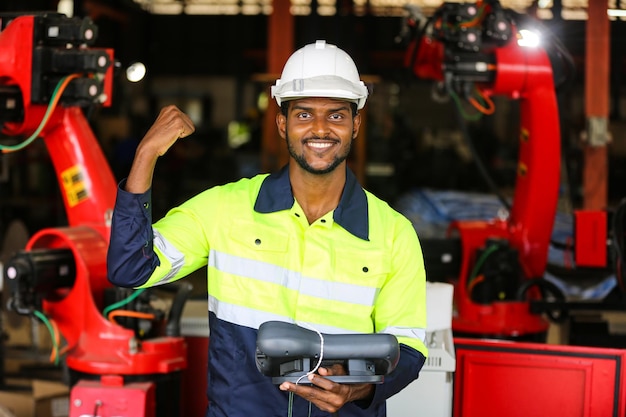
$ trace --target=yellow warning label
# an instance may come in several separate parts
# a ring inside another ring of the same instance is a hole
[[[529,134],[530,136],[528,129],[524,128],[523,127],[520,131],[520,140],[523,142],[527,142],[529,139]]]
[[[70,208],[73,207],[88,198],[88,193],[81,167],[78,164],[63,171],[61,175],[64,191]]]
[[[518,176],[524,177],[527,175],[528,169],[526,165],[524,163],[520,162],[518,165]]]

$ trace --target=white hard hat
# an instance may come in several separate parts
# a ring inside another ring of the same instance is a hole
[[[334,45],[328,44],[322,39],[313,44],[309,44],[294,52],[287,61],[283,69],[281,76],[271,88],[271,93],[280,107],[281,102],[304,97],[323,97],[344,99],[357,104],[357,109],[363,109],[368,95],[367,87],[360,79],[356,65],[352,59],[346,52]]]

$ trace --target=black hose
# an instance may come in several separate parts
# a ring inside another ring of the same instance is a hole
[[[183,310],[189,295],[193,288],[192,284],[186,281],[178,283],[178,290],[175,296],[170,309],[165,330],[166,336],[177,337],[181,335],[180,327],[181,318]]]
[[[517,291],[516,297],[518,301],[524,301],[528,292],[531,288],[536,287],[539,289],[542,299],[545,300],[551,294],[555,299],[561,303],[565,301],[565,297],[562,291],[554,284],[542,277],[540,278],[527,279],[525,282],[521,284]],[[552,322],[557,323],[561,323],[565,322],[569,315],[566,309],[554,309],[545,311],[545,313]]]
[[[489,188],[496,196],[506,209],[510,212],[511,208],[511,205],[501,192],[488,172],[474,145],[465,120],[462,115],[461,110],[458,106],[455,106],[455,114],[464,139],[468,146],[472,155],[473,160],[477,167],[481,175],[487,184]],[[452,88],[450,85],[448,88]]]

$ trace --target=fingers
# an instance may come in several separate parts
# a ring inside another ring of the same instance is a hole
[[[347,401],[350,389],[348,386],[336,383],[322,376],[313,374],[307,376],[312,385],[298,385],[288,382],[284,382],[278,387],[282,390],[292,392],[308,401],[312,403],[320,409],[324,411],[333,413],[340,409]],[[320,368],[321,373],[327,371],[325,368]]]
[[[320,375],[325,376],[333,376],[346,375],[346,372],[344,366],[340,364],[334,364],[329,367],[322,367],[318,368],[318,371]]]
[[[195,132],[195,127],[193,122],[189,116],[187,114],[180,112],[180,121],[182,124],[182,129],[179,138],[183,138],[192,134]]]
[[[186,137],[195,132],[195,127],[193,122],[190,117],[174,105],[163,107],[155,121],[144,137],[142,145],[149,150],[150,153],[154,153],[159,156],[164,155],[168,150],[178,139]]]
[[[163,107],[155,123],[155,126],[163,127],[180,138],[188,136],[195,132],[195,127],[193,122],[189,116],[183,112],[177,107],[173,105]]]
[[[311,383],[316,386],[327,391],[333,391],[336,387],[341,385],[334,382],[327,378],[321,377],[323,370],[327,372],[326,368],[319,368],[320,375],[312,374],[308,375],[308,378]],[[328,374],[327,376],[332,376],[332,374]]]

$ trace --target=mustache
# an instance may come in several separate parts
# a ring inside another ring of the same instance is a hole
[[[303,142],[308,141],[319,140],[323,140],[330,141],[339,142],[339,140],[335,138],[330,137],[329,135],[326,135],[322,137],[320,136],[311,136],[303,137],[302,140]]]

